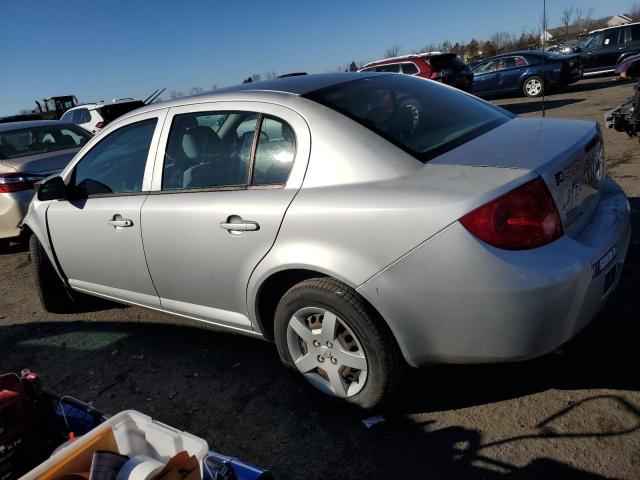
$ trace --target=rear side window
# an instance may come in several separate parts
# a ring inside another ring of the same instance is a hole
[[[510,120],[513,116],[507,112],[475,98],[418,77],[389,75],[355,80],[310,93],[305,96],[345,115],[382,136],[422,161],[426,161],[468,141]]]
[[[65,122],[77,124],[79,122],[74,121],[75,119],[76,110],[71,110],[73,111],[68,111],[64,113],[60,120]]]
[[[387,65],[381,65],[376,67],[375,69],[378,73],[379,72],[400,73],[400,65],[398,64],[391,64]]]
[[[149,150],[156,125],[158,119],[151,119],[127,125],[109,134],[89,151],[77,164],[74,171],[74,184],[77,190],[82,196],[86,196],[119,193],[133,193],[142,191],[143,178]]]
[[[602,47],[613,47],[618,45],[621,29],[612,29],[614,30],[605,31],[603,35],[603,40]]]
[[[402,73],[407,74],[413,75],[418,73],[419,71],[418,67],[412,62],[402,63]]]
[[[278,119],[270,117],[264,117],[260,129],[260,133],[255,156],[252,181],[252,185],[284,184],[288,177],[295,154],[295,139],[294,132],[288,124]]]
[[[84,108],[76,111],[76,116],[74,117],[78,120],[77,121],[76,123],[80,124],[89,123],[91,120],[91,115],[88,109]]]

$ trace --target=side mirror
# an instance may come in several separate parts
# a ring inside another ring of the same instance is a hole
[[[582,48],[577,46],[571,49],[572,52],[576,53],[580,53],[582,52]]]
[[[67,187],[63,180],[59,175],[48,179],[38,186],[37,195],[38,200],[43,201],[61,199],[65,199],[67,195]]]

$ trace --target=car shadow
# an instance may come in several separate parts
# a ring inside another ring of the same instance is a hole
[[[541,98],[537,101],[533,101],[502,104],[499,106],[517,115],[532,113],[542,111],[543,106]],[[550,110],[563,107],[584,101],[584,99],[559,99],[555,100],[545,100],[544,105],[544,110]]]
[[[9,245],[5,247],[0,246],[0,255],[11,254],[28,251],[29,247],[28,242],[21,239],[15,241],[11,241]]]
[[[587,92],[611,87],[615,86],[629,84],[631,86],[632,82],[628,80],[619,79],[618,77],[611,77],[607,80],[590,82],[579,82],[569,85],[562,90],[557,93]],[[598,78],[606,78],[607,74],[603,76]]]
[[[411,410],[385,411],[386,421],[369,429],[363,426],[362,419],[373,414],[354,410],[317,394],[294,374],[283,370],[272,345],[226,333],[214,333],[198,328],[153,324],[79,322],[7,325],[0,328],[0,349],[3,353],[3,369],[14,372],[26,367],[39,373],[46,388],[54,393],[71,395],[92,403],[105,412],[113,413],[126,409],[136,409],[172,426],[205,438],[212,449],[273,470],[279,478],[329,478],[339,472],[341,478],[403,478],[407,479],[444,478],[598,479],[602,477],[544,456],[533,458],[523,466],[496,459],[495,449],[531,441],[626,435],[640,426],[640,411],[621,397],[613,394],[588,398],[567,408],[557,410],[533,427],[533,432],[488,442],[479,430],[462,426],[435,426],[431,420],[418,420],[407,414]],[[597,431],[565,431],[554,426],[583,404],[603,399],[628,412],[636,424],[615,430]],[[468,376],[458,377],[459,372],[450,370],[447,385],[442,384],[442,378],[432,382],[430,392],[412,391],[429,409],[453,408],[462,403],[459,397],[472,395],[475,403],[495,401],[498,396],[483,397],[473,393],[476,385],[455,389],[453,385],[470,380]],[[508,398],[532,389],[521,386],[529,381],[529,371],[516,377],[491,383],[480,390],[498,388]],[[443,397],[428,401],[440,387],[448,390],[446,406]]]

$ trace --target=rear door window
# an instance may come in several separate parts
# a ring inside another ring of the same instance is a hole
[[[400,65],[398,64],[390,64],[386,65],[381,65],[376,67],[376,71],[379,72],[400,73]]]
[[[602,46],[606,48],[607,47],[614,47],[618,45],[621,32],[621,29],[612,29],[614,30],[605,31],[603,34],[603,41]]]
[[[254,112],[222,111],[218,112],[203,112],[175,115],[167,144],[163,169],[162,190],[214,188],[218,187],[247,186],[250,162],[259,115]]]
[[[412,75],[417,74],[419,71],[418,67],[412,62],[402,63],[402,73]]]

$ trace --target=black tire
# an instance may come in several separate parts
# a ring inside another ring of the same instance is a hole
[[[72,313],[77,311],[77,305],[67,288],[57,274],[41,244],[35,235],[31,235],[29,242],[30,255],[36,287],[38,291],[40,302],[44,310],[51,313]]]
[[[542,78],[538,76],[531,76],[526,79],[523,83],[522,87],[522,91],[525,96],[534,98],[541,97],[544,93],[545,88],[545,84]],[[529,88],[535,85],[539,85],[539,89]]]
[[[295,312],[306,307],[317,307],[327,309],[336,314],[340,321],[348,326],[363,347],[367,362],[368,371],[364,387],[357,393],[344,399],[348,402],[362,409],[373,409],[388,399],[401,381],[405,365],[404,360],[390,330],[384,322],[353,289],[332,278],[312,278],[300,282],[287,291],[278,304],[275,315],[274,328],[275,339],[281,360],[285,365],[299,373],[293,361],[287,342],[287,330],[289,322]]]
[[[3,253],[8,251],[9,249],[9,245],[10,243],[8,239],[0,239],[0,253]]]

